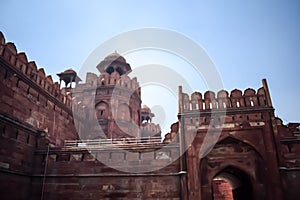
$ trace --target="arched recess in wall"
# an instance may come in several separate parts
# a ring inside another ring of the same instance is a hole
[[[98,119],[107,119],[108,117],[108,104],[106,102],[102,101],[100,102],[98,104],[97,103],[95,107],[96,113],[96,115]]]
[[[118,119],[122,121],[130,121],[131,117],[131,111],[130,107],[126,104],[120,104],[118,108],[117,120]]]
[[[213,199],[219,199],[220,195],[222,197],[226,197],[226,199],[241,200],[253,200],[254,195],[251,181],[248,175],[243,171],[235,167],[229,166],[220,171],[217,175],[213,177],[212,186]]]
[[[229,136],[218,142],[207,156],[201,159],[199,168],[199,180],[202,187],[209,188],[206,190],[202,190],[201,195],[203,199],[218,199],[217,195],[227,195],[229,189],[233,198],[230,199],[250,199],[264,199],[265,195],[265,171],[263,159],[259,152],[251,145],[235,138]],[[218,184],[227,184],[228,184],[227,190],[220,191],[220,188],[225,188],[216,186]]]

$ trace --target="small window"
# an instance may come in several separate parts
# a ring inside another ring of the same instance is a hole
[[[101,81],[100,81],[102,86],[105,85],[105,79],[103,78],[102,77]]]
[[[106,71],[109,75],[110,74],[114,72],[114,68],[111,66],[107,68]]]
[[[124,74],[123,70],[119,67],[115,70],[120,74],[118,75],[123,75]]]
[[[99,110],[100,116],[103,116],[104,110]]]
[[[97,113],[97,117],[101,119],[104,119],[108,117],[108,105],[104,102],[99,103],[96,107]]]

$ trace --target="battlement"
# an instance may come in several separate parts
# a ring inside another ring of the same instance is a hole
[[[78,84],[76,88],[76,91],[81,91],[88,88],[99,88],[104,87],[111,86],[118,89],[137,90],[138,92],[136,93],[140,96],[140,87],[136,77],[132,78],[131,78],[126,74],[120,75],[116,72],[114,72],[110,74],[106,72],[102,72],[99,77],[95,74],[90,72],[86,74],[86,82],[84,83]]]
[[[16,46],[10,42],[6,42],[2,32],[0,32],[0,58],[4,59],[6,65],[11,71],[5,70],[2,66],[1,71],[6,77],[12,74],[15,78],[11,79],[16,82],[14,83],[24,88],[29,93],[33,96],[37,97],[38,93],[46,93],[46,95],[51,95],[51,98],[47,98],[51,101],[58,101],[60,105],[71,109],[71,100],[72,98],[70,93],[68,93],[63,89],[61,90],[58,82],[53,82],[51,75],[46,75],[43,68],[37,68],[35,61],[28,61],[26,54],[23,52],[18,52]],[[30,88],[29,84],[34,84],[34,87]],[[33,90],[40,90],[34,92]]]
[[[113,72],[112,74],[109,74],[105,72],[103,74],[102,72],[98,80],[98,85],[105,86],[110,85],[114,85],[120,87],[131,89],[135,90],[139,88],[139,83],[137,82],[137,78],[135,77],[131,79],[128,75],[124,74],[120,76],[117,72]]]
[[[0,105],[1,114],[14,118],[19,121],[24,122],[27,126],[31,126],[34,130],[46,132],[46,138],[53,144],[60,145],[66,139],[76,139],[77,137],[73,120],[73,114],[71,109],[72,105],[72,97],[70,92],[65,88],[61,89],[59,82],[53,82],[51,75],[46,75],[44,69],[38,69],[34,61],[28,61],[26,54],[22,52],[18,52],[16,46],[10,42],[5,42],[5,38],[0,31],[0,86],[1,90]]]
[[[141,131],[141,135],[144,137],[151,137],[156,135],[160,135],[161,133],[161,129],[159,125],[160,124],[148,123],[149,122],[145,123],[140,127]]]
[[[147,125],[141,126],[141,130],[144,131],[153,131],[151,132],[156,133],[160,132],[161,129],[160,128],[159,124],[149,123],[145,124]]]
[[[244,93],[240,90],[236,89],[231,91],[230,93],[224,90],[220,90],[216,96],[215,92],[209,91],[205,92],[203,96],[200,92],[195,92],[190,96],[182,91],[181,86],[179,89],[179,113],[184,112],[200,111],[223,110],[230,110],[248,108],[253,108],[272,107],[268,100],[268,96],[264,87],[259,88],[256,92],[254,89],[249,88],[244,91]]]

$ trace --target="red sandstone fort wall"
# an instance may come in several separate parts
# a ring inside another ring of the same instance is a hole
[[[37,69],[35,62],[28,62],[25,53],[18,53],[13,43],[6,43],[2,33],[0,33],[0,170],[1,168],[0,183],[1,199],[30,199],[31,177],[35,163],[34,162],[34,154],[36,148],[43,148],[48,141],[57,145],[62,145],[62,141],[67,138],[77,138],[70,109],[71,104],[70,97],[60,90],[58,83],[53,83],[51,76],[46,76],[43,69]]]
[[[157,149],[150,148],[142,150],[133,146],[131,148],[121,149],[111,146],[105,149],[64,148],[51,149],[48,153],[45,149],[36,152],[35,160],[42,165],[35,167],[34,171],[32,198],[37,200],[41,195],[46,199],[141,199],[145,198],[149,199],[153,198],[166,199],[179,199],[180,189],[180,181],[178,154],[178,147],[172,147],[164,149],[157,148]]]
[[[215,176],[223,170],[229,167],[231,172],[234,173],[232,167],[245,172],[255,184],[253,186],[254,199],[297,199],[296,189],[300,184],[298,180],[300,168],[299,164],[300,160],[299,151],[300,147],[299,138],[299,134],[294,134],[291,129],[283,125],[281,121],[274,116],[274,109],[266,91],[268,90],[266,84],[256,91],[252,89],[247,89],[243,92],[236,89],[229,93],[223,90],[219,91],[217,95],[213,92],[209,91],[203,94],[196,92],[190,96],[184,93],[180,94],[179,103],[181,123],[186,135],[184,139],[188,147],[186,155],[188,178],[190,174],[198,175],[197,179],[189,177],[188,186],[190,193],[190,198],[195,199],[199,198],[210,199],[211,195],[212,181]],[[205,147],[205,143],[215,144],[217,142],[213,149],[207,154],[210,144]]]
[[[300,156],[299,130],[284,125],[274,117],[274,110],[265,97],[266,92],[262,87],[258,90],[248,89],[243,92],[234,89],[229,95],[225,90],[215,94],[211,92],[204,93],[203,99],[201,93],[195,93],[190,96],[183,94],[179,102],[181,110],[181,122],[187,130],[187,141],[188,149],[185,157],[181,157],[186,165],[186,169],[182,168],[178,159],[179,147],[166,148],[164,152],[156,152],[159,148],[154,146],[145,148],[133,146],[125,151],[111,147],[107,149],[83,149],[78,147],[70,148],[63,146],[63,140],[68,139],[78,139],[71,110],[72,96],[64,90],[60,90],[60,85],[53,82],[51,76],[46,76],[43,69],[38,69],[34,62],[28,62],[25,53],[18,53],[14,44],[5,42],[4,36],[0,33],[0,191],[1,199],[110,199],[178,199],[211,199],[213,195],[208,191],[212,188],[209,182],[221,171],[228,166],[239,169],[249,175],[256,199],[283,199],[294,200],[298,199]],[[203,159],[199,159],[199,150],[203,144],[205,134],[208,128],[212,128],[216,131],[221,129],[222,133],[215,148]],[[217,113],[221,113],[226,110],[224,124],[220,126]],[[157,167],[155,171],[143,173],[143,169]],[[47,149],[46,144],[50,141],[54,147]],[[186,170],[187,174],[178,173],[182,169]],[[125,171],[135,170],[134,174],[130,174]],[[217,112],[212,115],[212,108]],[[196,137],[193,142],[188,139]],[[281,187],[282,197],[279,193]],[[125,172],[119,170],[123,168]]]
[[[123,152],[107,151],[90,151],[77,149],[53,148],[48,149],[45,144],[49,142],[57,147],[62,147],[64,139],[78,139],[74,125],[71,109],[71,103],[72,97],[65,91],[60,89],[59,83],[53,83],[51,76],[46,76],[43,69],[38,69],[34,62],[28,62],[25,54],[17,52],[13,43],[6,43],[1,33],[0,42],[0,89],[1,94],[0,101],[1,116],[0,131],[0,162],[1,174],[0,178],[1,198],[8,199],[82,199],[86,199],[143,198],[178,199],[180,191],[179,181],[178,152],[178,147],[171,151],[154,153],[150,148],[149,152],[129,154]],[[129,170],[133,165],[142,171],[135,175],[120,172],[112,167],[118,168],[125,167]],[[152,166],[158,167],[154,173],[143,173],[144,169]],[[107,162],[110,167],[98,161]]]
[[[1,66],[0,81],[1,94],[0,101],[0,106],[1,114],[12,118],[16,121],[22,122],[31,127],[37,130],[41,130],[45,132],[46,136],[52,144],[58,145],[62,145],[65,139],[73,139],[77,138],[77,135],[73,120],[71,109],[71,95],[60,89],[60,86],[57,82],[53,83],[51,76],[46,76],[44,71],[42,68],[38,69],[34,61],[28,62],[27,58],[25,53],[18,53],[14,44],[9,42],[7,44],[1,32],[0,34],[0,62]]]

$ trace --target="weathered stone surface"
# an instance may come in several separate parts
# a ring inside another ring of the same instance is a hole
[[[0,43],[0,198],[13,200],[26,199],[76,199],[169,199],[178,200],[199,199],[206,200],[222,198],[247,199],[298,200],[300,168],[300,135],[299,124],[295,123],[283,125],[281,120],[275,117],[266,82],[259,90],[247,89],[243,92],[237,89],[230,92],[223,90],[216,93],[209,91],[203,94],[196,92],[189,96],[181,92],[179,98],[179,122],[173,124],[163,143],[152,140],[136,140],[140,133],[138,129],[144,119],[148,123],[142,125],[142,135],[160,136],[160,128],[151,123],[152,112],[148,110],[141,115],[141,92],[136,78],[129,78],[126,73],[131,71],[130,66],[123,57],[115,53],[105,58],[98,67],[101,73],[100,78],[97,74],[87,73],[86,84],[78,84],[79,90],[74,92],[69,88],[60,89],[60,85],[53,82],[51,77],[46,76],[43,69],[37,69],[35,62],[28,62],[25,54],[17,54],[15,46],[11,43]],[[78,140],[80,135],[77,131],[73,117],[79,120],[77,127],[87,139],[109,137],[108,143],[94,146],[84,146],[82,141],[81,145],[64,146],[66,140]],[[95,87],[95,102],[90,98],[89,87]],[[73,98],[76,93],[82,93],[81,99]],[[89,112],[88,106],[95,109],[96,113]],[[71,105],[76,112],[76,117],[72,114]],[[102,127],[102,135],[95,127]],[[114,103],[108,102],[115,95]],[[92,118],[97,122],[91,123]]]

